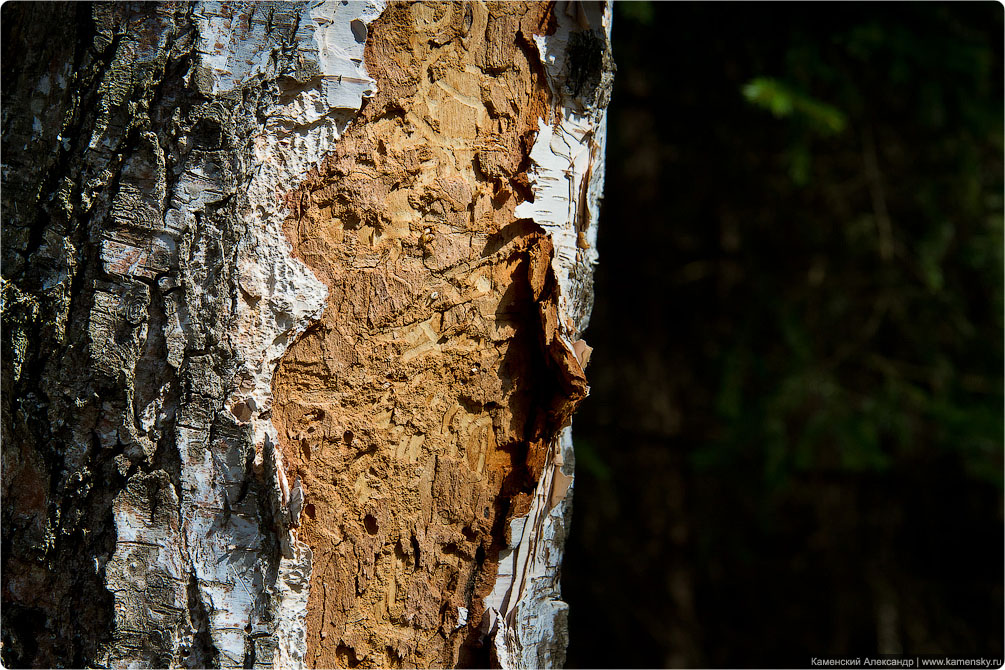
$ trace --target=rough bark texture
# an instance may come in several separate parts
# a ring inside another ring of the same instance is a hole
[[[276,374],[274,415],[290,477],[303,481],[308,508],[300,533],[317,559],[308,611],[309,659],[319,667],[360,663],[381,667],[469,663],[495,573],[510,516],[526,514],[552,440],[585,393],[585,379],[576,359],[555,346],[557,285],[550,266],[553,248],[542,228],[514,214],[515,206],[531,197],[526,169],[539,118],[548,115],[549,92],[532,37],[547,31],[551,8],[545,3],[391,5],[373,25],[365,59],[379,91],[329,156],[289,198],[293,214],[286,226],[295,251],[331,289],[323,318],[293,345]]]
[[[609,9],[595,3],[394,4],[330,3],[4,5],[3,13],[3,662],[9,666],[104,665],[209,666],[561,664],[565,639],[558,575],[572,465],[568,418],[585,391],[583,330],[588,315],[609,64]]]
[[[268,433],[269,382],[286,342],[323,304],[324,288],[290,255],[281,233],[280,193],[325,153],[360,101],[366,83],[343,48],[334,57],[324,49],[349,43],[363,56],[349,25],[367,12],[366,6],[268,3],[226,7],[209,4],[8,5],[4,6],[4,450],[4,662],[13,665],[105,664],[202,665],[297,664],[303,656],[302,620],[310,568],[309,550],[289,535],[289,495]],[[349,75],[332,90],[331,77]]]

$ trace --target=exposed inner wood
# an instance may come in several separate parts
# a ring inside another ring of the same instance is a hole
[[[299,535],[315,552],[308,616],[308,662],[316,667],[485,665],[489,651],[479,648],[484,596],[491,590],[508,518],[526,512],[550,442],[585,393],[585,380],[576,358],[557,341],[556,283],[551,269],[552,243],[534,222],[515,219],[514,206],[530,196],[525,173],[539,118],[548,118],[548,91],[531,36],[548,31],[549,3],[392,4],[370,28],[365,61],[380,90],[337,144],[337,149],[287,199],[292,214],[285,227],[295,252],[331,290],[323,318],[294,343],[274,376],[274,416],[290,481],[300,478],[306,495]]]

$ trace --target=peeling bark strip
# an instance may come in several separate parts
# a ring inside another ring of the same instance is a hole
[[[596,262],[596,230],[603,185],[607,114],[614,74],[610,37],[612,8],[610,2],[558,2],[554,33],[535,37],[553,95],[553,118],[548,125],[543,120],[531,154],[534,201],[520,204],[516,216],[530,216],[548,232],[555,247],[552,265],[558,284],[557,329],[550,346],[555,357],[585,367],[592,351],[579,336],[588,324],[593,298],[593,266]],[[556,667],[564,665],[567,636],[567,605],[560,600],[559,575],[571,505],[571,491],[574,457],[570,426],[566,424],[550,445],[548,464],[535,489],[529,513],[509,520],[509,547],[501,554],[498,580],[487,602],[490,613],[497,615],[491,625],[496,656],[502,667]]]
[[[537,667],[563,664],[567,637],[558,581],[572,482],[571,414],[587,391],[583,371],[588,349],[579,339],[592,303],[591,280],[611,66],[609,46],[610,8],[602,3],[394,3],[370,27],[364,59],[378,90],[324,161],[286,198],[292,214],[284,227],[296,253],[330,289],[324,315],[288,350],[274,378],[274,418],[289,479],[301,482],[305,504],[298,535],[313,551],[315,562],[307,611],[307,663],[317,667],[386,667],[482,665]]]

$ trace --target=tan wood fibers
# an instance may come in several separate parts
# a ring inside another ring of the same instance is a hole
[[[393,4],[371,26],[364,60],[379,89],[339,141],[336,150],[286,199],[292,213],[285,228],[295,252],[331,291],[323,317],[294,343],[275,375],[273,415],[290,480],[300,477],[307,497],[298,537],[313,549],[314,563],[308,612],[308,663],[318,667],[450,666],[487,663],[487,649],[480,650],[482,601],[492,587],[509,517],[526,512],[550,442],[586,391],[579,363],[556,341],[556,283],[551,270],[552,246],[534,222],[514,218],[514,206],[530,196],[526,175],[538,118],[548,118],[548,93],[531,35],[548,31],[549,3]]]

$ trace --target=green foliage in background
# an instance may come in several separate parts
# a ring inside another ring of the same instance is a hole
[[[614,55],[618,68],[610,116],[595,309],[586,336],[595,350],[588,372],[592,393],[576,416],[576,499],[562,586],[570,604],[570,667],[801,667],[820,654],[931,653],[1000,655],[1002,647],[1003,253],[1003,7],[997,3],[649,3],[615,2]]]
[[[756,464],[769,488],[783,487],[794,474],[818,472],[883,472],[942,451],[956,454],[972,477],[1002,485],[1003,327],[1002,99],[990,36],[963,12],[948,5],[904,5],[859,21],[833,21],[833,29],[795,33],[772,69],[753,73],[738,89],[753,125],[769,120],[774,163],[766,178],[777,210],[753,212],[739,227],[739,255],[745,271],[737,290],[751,308],[737,318],[733,337],[720,359],[716,410],[720,425],[719,437],[694,453],[694,464],[702,469]]]
[[[801,118],[812,128],[825,135],[839,133],[846,127],[847,121],[845,115],[836,108],[813,98],[776,79],[769,77],[756,77],[743,87],[743,94],[749,102],[769,110],[778,118],[791,117]]]

